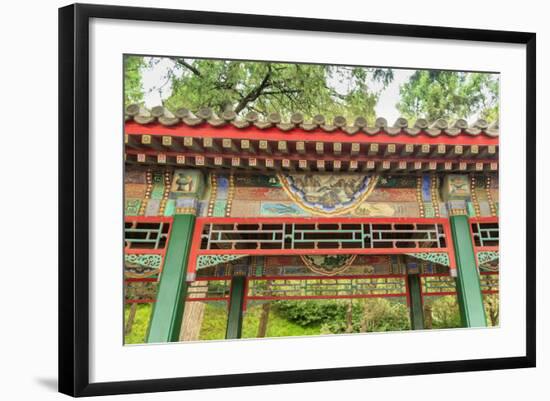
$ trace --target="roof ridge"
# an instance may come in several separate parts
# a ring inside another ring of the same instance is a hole
[[[444,133],[450,136],[464,134],[475,136],[482,134],[492,137],[499,137],[499,127],[498,120],[490,125],[485,119],[479,119],[469,126],[466,120],[462,119],[451,121],[441,118],[430,123],[426,119],[420,118],[411,125],[407,119],[400,117],[390,126],[385,118],[377,116],[374,126],[369,126],[367,119],[361,116],[355,118],[352,124],[349,124],[345,117],[340,115],[334,117],[332,123],[327,123],[324,115],[320,114],[313,117],[310,121],[306,122],[302,113],[296,112],[291,114],[290,119],[284,123],[279,113],[273,112],[265,116],[253,111],[249,112],[244,117],[238,117],[234,111],[230,110],[224,112],[218,117],[210,107],[201,107],[194,113],[185,108],[179,108],[173,112],[163,106],[158,106],[148,109],[137,104],[132,104],[125,108],[125,121],[134,121],[139,124],[144,125],[158,122],[165,126],[173,126],[179,124],[195,126],[205,123],[215,127],[220,127],[226,125],[232,125],[238,128],[246,128],[254,125],[257,129],[277,128],[283,131],[289,131],[296,128],[308,131],[319,129],[330,132],[339,130],[351,135],[361,132],[368,135],[372,135],[383,132],[393,136],[403,132],[413,136],[423,132],[431,136],[437,136]]]

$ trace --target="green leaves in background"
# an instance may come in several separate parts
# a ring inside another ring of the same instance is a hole
[[[202,107],[210,107],[218,114],[231,109],[242,116],[251,110],[265,115],[271,112],[278,112],[287,120],[292,112],[301,112],[307,120],[318,114],[323,114],[330,120],[338,114],[351,121],[358,116],[366,117],[370,123],[374,122],[376,106],[381,94],[394,79],[394,70],[389,68],[379,68],[223,60],[201,59],[191,59],[180,57],[150,57],[126,56],[124,60],[125,74],[125,105],[144,102],[143,72],[158,69],[160,76],[154,78],[154,90],[159,91],[164,106],[173,110],[183,107],[195,111]],[[396,107],[403,117],[411,119],[425,118],[432,122],[438,118],[450,119],[480,117],[492,122],[498,118],[499,92],[499,79],[497,74],[477,73],[431,70],[417,70],[400,87]]]
[[[450,71],[419,70],[410,77],[409,81],[400,87],[400,99],[396,107],[405,118],[424,118],[429,121],[433,121],[438,118],[453,119],[461,118],[466,119],[479,113],[480,117],[492,122],[498,119],[499,95],[499,84],[498,77],[493,74],[456,72]]]

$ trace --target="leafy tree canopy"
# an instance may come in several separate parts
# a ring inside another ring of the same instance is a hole
[[[152,71],[162,63],[163,71],[150,90],[160,91],[163,105],[173,110],[184,107],[194,111],[203,106],[211,107],[217,114],[230,109],[241,115],[254,110],[264,115],[272,112],[279,112],[287,119],[292,112],[302,112],[307,119],[321,113],[330,119],[337,115],[342,115],[351,121],[358,116],[366,117],[372,124],[375,117],[375,109],[382,93],[394,79],[394,69],[319,65],[201,59],[126,56],[125,61],[125,104],[144,103],[143,75],[145,71]],[[478,116],[494,122],[498,117],[498,76],[491,74],[427,70],[419,70],[414,72],[406,82],[400,85],[397,109],[403,116],[410,119],[425,118],[432,121],[438,118],[470,118]]]
[[[143,100],[143,90],[141,72],[142,68],[146,66],[143,57],[126,56],[124,59],[124,77],[125,99],[125,105],[133,103],[141,103]]]
[[[396,106],[402,115],[407,118],[425,118],[430,121],[440,118],[454,119],[461,118],[468,118],[476,114],[490,121],[498,119],[498,94],[499,85],[498,78],[493,74],[427,70],[418,70],[410,77],[409,81],[400,87],[400,99]]]
[[[382,69],[304,64],[191,59],[171,57],[172,65],[164,76],[165,82],[159,86],[170,85],[171,93],[164,101],[164,106],[173,109],[184,107],[194,111],[203,106],[212,107],[218,114],[231,108],[238,114],[254,111],[264,114],[277,111],[287,118],[292,112],[302,112],[307,119],[321,113],[330,118],[340,114],[351,119],[360,116],[375,120],[374,110],[381,89],[391,82],[393,75],[392,69]],[[133,70],[129,70],[126,75],[127,93],[126,102],[132,102],[139,98],[134,94],[142,90],[141,83],[134,80]],[[151,68],[162,60],[158,58],[147,59],[131,56],[140,60],[126,63],[130,68],[144,62]],[[372,89],[374,82],[380,89]]]

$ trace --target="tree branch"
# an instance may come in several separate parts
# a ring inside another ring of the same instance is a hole
[[[285,94],[289,94],[302,93],[303,91],[304,90],[292,89],[285,89],[287,90],[271,91],[266,91],[262,92],[262,95],[268,95]]]
[[[259,85],[253,89],[245,96],[241,99],[235,108],[235,113],[237,114],[241,111],[250,103],[257,99],[262,93],[265,88],[269,86],[269,80],[271,76],[271,69],[268,64],[268,71],[264,77]]]
[[[190,71],[195,75],[200,77],[202,76],[199,70],[192,65],[186,62],[183,58],[175,57],[171,57],[171,59],[175,61],[178,64],[182,66]]]

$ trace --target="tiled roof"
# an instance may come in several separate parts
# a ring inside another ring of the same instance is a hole
[[[412,123],[403,118],[399,118],[390,126],[386,119],[380,117],[376,119],[374,126],[368,126],[367,120],[363,117],[357,117],[351,124],[342,116],[335,117],[331,122],[327,121],[323,115],[317,115],[310,121],[305,121],[302,113],[293,113],[288,121],[283,121],[279,113],[271,113],[264,117],[255,112],[249,112],[242,118],[238,117],[234,111],[225,111],[218,117],[210,108],[204,107],[193,113],[183,107],[173,112],[161,106],[146,109],[137,105],[129,105],[125,111],[125,121],[133,121],[142,125],[158,123],[168,127],[180,125],[193,126],[208,124],[213,127],[219,127],[231,125],[237,128],[245,128],[253,126],[259,129],[277,128],[283,132],[298,129],[309,131],[320,129],[326,132],[342,131],[350,135],[363,134],[372,136],[382,132],[392,136],[403,133],[413,136],[423,133],[433,137],[444,135],[454,137],[460,135],[498,137],[499,131],[498,122],[489,125],[487,121],[480,119],[470,126],[466,120],[461,119],[451,122],[441,118],[431,123],[424,119],[419,119]]]

